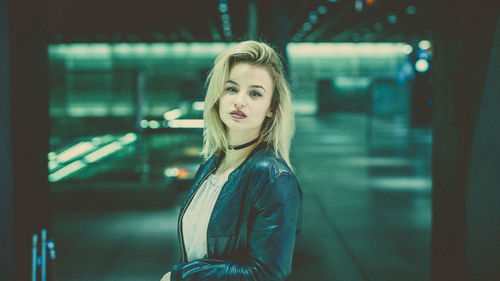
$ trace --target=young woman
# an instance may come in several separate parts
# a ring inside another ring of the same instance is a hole
[[[208,88],[205,101],[204,116],[205,125],[203,154],[205,159],[196,174],[193,186],[189,192],[181,210],[178,223],[178,232],[181,254],[181,262],[175,265],[171,271],[164,275],[161,281],[260,280],[284,280],[291,272],[292,258],[301,215],[302,193],[291,167],[289,157],[290,144],[294,131],[294,122],[290,90],[283,73],[281,61],[275,51],[266,44],[253,41],[245,41],[231,47],[217,57],[208,79]]]

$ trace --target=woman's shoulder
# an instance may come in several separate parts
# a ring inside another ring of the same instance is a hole
[[[251,174],[256,173],[260,175],[269,177],[270,180],[280,175],[285,174],[289,175],[294,176],[292,169],[288,166],[285,160],[278,155],[269,147],[265,147],[257,152],[255,154],[249,162],[249,167]]]
[[[284,160],[271,149],[267,148],[259,151],[252,157],[248,173],[251,187],[253,194],[252,198],[262,203],[264,199],[267,203],[286,201],[290,201],[299,202],[302,196],[302,192],[296,176]]]

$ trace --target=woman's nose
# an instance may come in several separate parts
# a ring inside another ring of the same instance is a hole
[[[244,95],[243,91],[241,91],[235,96],[234,103],[235,107],[240,108],[244,107],[246,103],[245,99],[245,95]]]

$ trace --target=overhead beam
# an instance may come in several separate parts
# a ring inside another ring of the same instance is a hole
[[[211,20],[207,19],[207,23],[209,28],[212,39],[212,41],[217,42],[221,41],[222,39],[221,35],[218,30],[215,26],[213,22]]]
[[[194,37],[187,29],[182,26],[178,25],[176,28],[178,32],[185,41],[192,42],[196,41],[195,35]]]
[[[327,21],[323,24],[319,26],[311,32],[305,38],[306,41],[311,41],[311,42],[319,40],[324,34],[330,30],[352,11],[352,7],[349,5],[345,5],[337,12]]]
[[[257,6],[254,0],[249,0],[248,5],[248,22],[247,37],[250,39],[257,39],[258,29],[258,11]]]

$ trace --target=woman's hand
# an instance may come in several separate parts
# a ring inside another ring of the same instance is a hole
[[[170,281],[170,272],[167,273],[162,277],[160,281]]]

